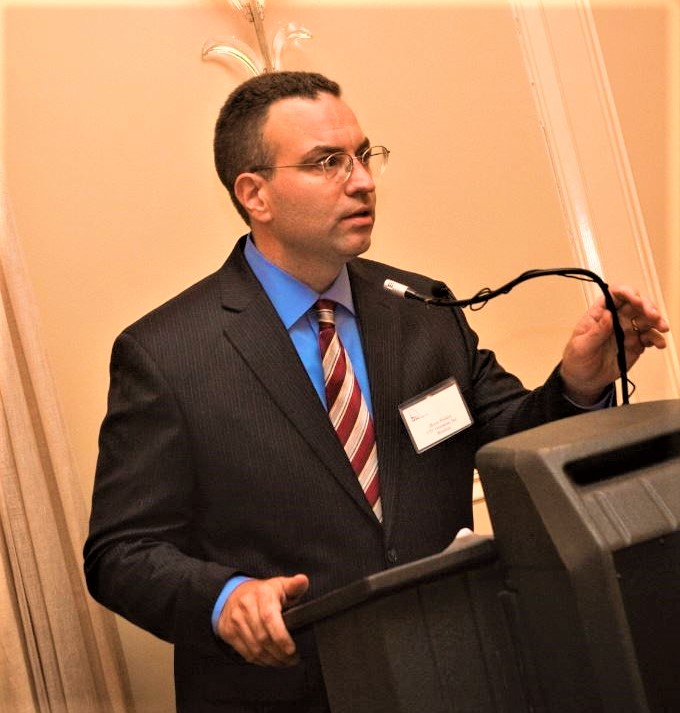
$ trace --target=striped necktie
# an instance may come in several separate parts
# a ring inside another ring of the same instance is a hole
[[[348,355],[338,336],[335,326],[335,301],[322,299],[314,305],[319,323],[319,342],[322,360],[328,412],[331,422],[358,478],[362,488],[378,520],[382,522],[382,510],[379,489],[378,462],[373,421],[355,375]]]

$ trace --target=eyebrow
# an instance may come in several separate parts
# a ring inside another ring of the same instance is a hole
[[[302,156],[302,162],[312,161],[317,157],[321,155],[330,155],[336,153],[348,153],[344,148],[337,146],[320,145],[315,147]],[[368,148],[370,147],[370,140],[366,137],[357,148],[354,155],[359,155]]]

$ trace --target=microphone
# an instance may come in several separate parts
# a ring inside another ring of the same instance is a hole
[[[408,286],[390,279],[386,279],[383,284],[383,288],[390,293],[402,298],[415,300],[428,303],[432,300],[432,298],[417,292]]]
[[[494,290],[483,288],[470,298],[464,299],[454,299],[446,284],[437,280],[431,287],[433,297],[418,292],[407,286],[389,279],[385,280],[383,286],[385,290],[400,297],[419,301],[429,305],[444,307],[471,307],[475,305],[484,305],[492,299],[509,292],[520,283],[539,277],[548,276],[559,276],[592,282],[598,285],[603,294],[605,305],[612,317],[614,336],[617,348],[617,360],[621,381],[622,400],[624,404],[629,404],[629,385],[624,345],[624,333],[619,320],[617,309],[606,283],[599,275],[587,269],[569,267],[565,268],[534,269],[526,271],[507,283]]]
[[[390,279],[386,279],[383,284],[383,288],[388,292],[402,298],[416,300],[427,304],[431,304],[439,306],[457,306],[458,302],[452,299],[451,292],[445,283],[440,281],[433,282],[431,289],[432,296],[426,295],[415,290],[408,286]]]

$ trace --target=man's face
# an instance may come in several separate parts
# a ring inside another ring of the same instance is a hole
[[[269,258],[285,270],[304,280],[309,270],[338,271],[344,263],[368,249],[375,216],[375,184],[373,178],[360,161],[355,161],[352,173],[346,181],[325,178],[321,171],[311,168],[278,168],[262,188],[268,207],[268,219],[265,225],[265,240],[261,241]],[[317,162],[336,152],[345,152],[353,156],[360,154],[370,145],[354,114],[343,100],[323,92],[317,99],[291,98],[276,102],[271,106],[263,131],[263,139],[270,150],[273,165],[279,166]]]

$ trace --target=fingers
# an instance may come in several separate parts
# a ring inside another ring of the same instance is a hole
[[[630,322],[630,330],[642,333],[653,329],[658,333],[665,333],[669,331],[670,327],[659,311],[657,306],[649,299],[640,295],[639,292],[628,286],[616,286],[610,290],[620,317]]]
[[[612,315],[606,307],[604,298],[595,301],[577,324],[563,353],[561,373],[567,395],[573,394],[572,399],[578,403],[587,404],[598,397],[606,386],[618,377],[619,367],[616,346],[612,338],[613,326]],[[610,288],[620,325],[624,333],[623,344],[627,368],[631,368],[648,347],[663,349],[667,343],[664,334],[669,331],[669,326],[653,302],[643,297],[634,289],[626,285]]]
[[[643,348],[654,347],[660,349],[666,348],[667,343],[663,334],[669,330],[668,324],[663,320],[658,312],[641,307],[638,311],[630,315],[627,320],[628,326],[627,328],[625,317],[623,325],[628,344],[639,345]]]
[[[642,296],[633,287],[622,285],[610,289],[625,334],[627,347],[637,351],[642,351],[646,348],[651,347],[662,349],[666,347],[667,341],[663,335],[671,328],[659,311],[656,305],[650,300]]]
[[[665,338],[661,332],[651,323],[642,316],[633,316],[630,320],[630,326],[634,335],[643,347],[655,347],[661,349],[665,347],[667,343]]]
[[[291,666],[298,662],[295,644],[286,628],[281,614],[283,609],[289,606],[307,590],[309,584],[306,575],[296,575],[292,577],[281,577],[265,580],[250,580],[238,586],[231,594],[220,616],[218,624],[218,633],[228,643],[247,661],[260,665],[277,666]]]
[[[298,574],[291,577],[280,578],[283,588],[285,598],[282,602],[282,608],[285,609],[295,604],[306,592],[309,587],[309,581],[307,576],[302,574]]]
[[[664,349],[667,345],[667,339],[657,330],[652,328],[648,328],[645,330],[637,333],[638,338],[643,348],[653,347],[659,349]]]

